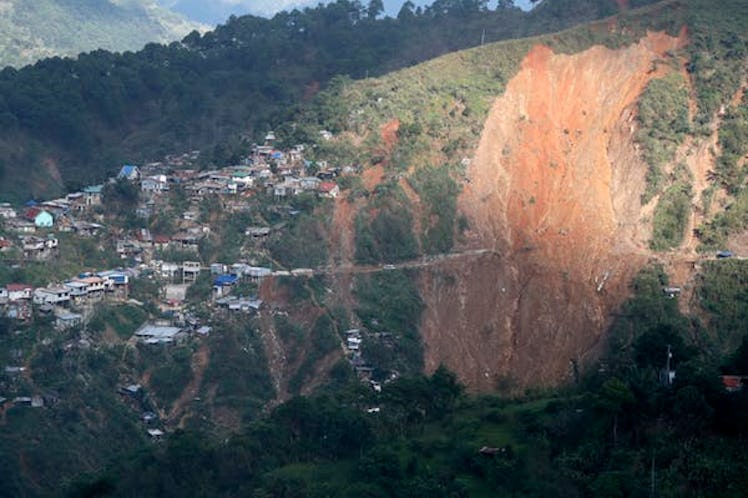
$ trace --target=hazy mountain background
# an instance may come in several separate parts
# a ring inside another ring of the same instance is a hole
[[[165,43],[180,39],[193,30],[204,28],[199,23],[191,21],[161,6],[154,0],[0,0],[0,66],[21,66],[32,63],[41,58],[59,55],[76,55],[81,52],[102,49],[115,51],[138,50],[149,42]]]

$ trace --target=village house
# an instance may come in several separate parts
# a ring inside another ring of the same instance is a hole
[[[52,236],[45,238],[30,236],[23,236],[21,239],[22,248],[25,259],[40,260],[45,260],[55,255],[58,248],[59,243],[57,238]]]
[[[44,202],[38,206],[38,207],[52,215],[53,219],[67,214],[70,210],[70,202],[66,199],[62,198]]]
[[[6,287],[0,287],[0,304],[7,304],[8,300],[9,300],[8,295],[8,291]]]
[[[231,182],[240,185],[244,188],[251,188],[254,184],[254,179],[251,174],[251,171],[246,169],[242,169],[233,172],[231,176]]]
[[[201,181],[186,186],[185,189],[191,193],[192,197],[202,198],[208,195],[216,195],[222,193],[225,187],[225,184],[214,181]]]
[[[229,311],[234,312],[255,312],[259,311],[263,303],[262,300],[255,297],[236,297],[230,296],[222,298],[216,300],[216,305]]]
[[[71,290],[69,294],[71,303],[76,304],[81,304],[87,300],[88,294],[88,284],[84,282],[76,280],[65,282],[63,285]]]
[[[296,145],[288,151],[289,160],[293,162],[298,162],[303,160],[304,158],[305,145],[301,144]]]
[[[8,302],[14,302],[28,300],[32,300],[33,286],[26,284],[12,283],[5,286],[8,294]]]
[[[199,241],[200,237],[191,233],[183,232],[173,236],[171,239],[172,243],[172,247],[177,250],[186,251],[190,251],[197,252],[199,248]]]
[[[122,259],[136,258],[140,258],[139,257],[143,250],[141,246],[138,242],[127,239],[119,239],[116,243],[116,251]]]
[[[67,194],[66,199],[69,204],[70,211],[77,213],[85,211],[86,207],[84,194],[81,192],[76,192]]]
[[[38,288],[34,290],[33,299],[34,304],[42,305],[65,306],[70,303],[70,288],[63,286],[50,286],[52,287]]]
[[[0,203],[0,218],[9,219],[16,218],[17,214],[16,210],[12,207],[10,203]]]
[[[96,272],[96,276],[104,280],[104,284],[106,292],[114,294],[114,297],[126,299],[128,295],[129,283],[129,276],[121,271],[109,270],[107,271]]]
[[[332,182],[322,182],[319,186],[318,192],[321,197],[330,198],[337,198],[340,192],[340,188],[336,183]]]
[[[13,247],[13,242],[2,237],[0,237],[0,252],[6,252],[10,251]]]
[[[139,327],[135,332],[134,335],[137,339],[146,344],[169,344],[174,342],[184,336],[185,334],[184,330],[178,327],[156,323],[150,323],[146,322]]]
[[[201,266],[200,262],[185,261],[182,266],[183,278],[182,277],[183,282],[195,282],[201,271]]]
[[[166,192],[170,190],[167,176],[162,174],[163,175],[156,175],[145,178],[141,181],[141,191],[145,193],[149,193],[156,194]]]
[[[211,263],[209,269],[211,275],[220,275],[227,272],[228,270],[226,265],[222,263]]]
[[[82,275],[73,281],[83,283],[87,285],[87,299],[90,300],[97,301],[102,299],[106,290],[106,284],[105,280],[97,276],[91,276],[93,275],[85,276]]]
[[[45,210],[38,207],[31,207],[26,211],[25,216],[27,220],[32,221],[37,228],[52,228],[54,224],[54,219],[51,213]]]
[[[170,247],[171,239],[170,237],[162,234],[152,235],[150,243],[152,247],[156,250],[162,251],[166,250]]]
[[[10,230],[21,233],[28,234],[36,232],[36,226],[33,221],[29,221],[21,218],[14,218],[6,220],[6,227]]]
[[[85,187],[82,191],[84,199],[84,203],[86,207],[90,208],[91,207],[97,206],[102,204],[103,185],[94,185]]]
[[[307,176],[309,177],[304,177],[299,180],[300,187],[305,191],[316,190],[318,189],[321,183],[320,179],[314,176]]]
[[[97,235],[104,227],[104,226],[100,224],[83,221],[76,221],[72,223],[71,228],[77,235],[85,237],[89,237]]]
[[[303,191],[300,185],[299,180],[295,179],[288,179],[281,183],[273,186],[273,195],[277,198],[281,198],[290,196],[294,196],[299,194]]]
[[[252,226],[245,229],[245,235],[255,238],[264,238],[268,236],[271,232],[271,227],[262,227]]]
[[[726,391],[731,392],[738,392],[742,390],[744,386],[748,383],[748,376],[732,375],[722,375],[721,377],[722,383]]]
[[[59,311],[55,313],[55,330],[60,331],[68,330],[75,327],[80,326],[83,322],[83,317],[81,314],[64,311]]]
[[[238,281],[238,276],[233,274],[224,274],[219,276],[215,278],[213,288],[215,296],[219,298],[229,293],[230,291]]]
[[[175,280],[181,269],[179,264],[174,262],[162,262],[160,266],[160,276],[171,281]]]
[[[124,180],[132,182],[136,182],[140,181],[141,175],[140,171],[138,167],[133,165],[124,165],[120,170],[116,178],[116,179],[120,180]]]

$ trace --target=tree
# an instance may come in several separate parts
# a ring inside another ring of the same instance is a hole
[[[748,373],[748,335],[744,335],[741,344],[732,357],[731,360],[725,368],[725,371],[732,374],[744,375]]]
[[[415,5],[409,0],[407,0],[402,6],[396,18],[401,21],[409,21],[415,18]]]
[[[367,15],[368,19],[373,20],[380,16],[384,11],[384,6],[382,0],[370,0],[367,10]]]
[[[625,408],[633,404],[635,400],[635,398],[628,385],[618,378],[614,377],[606,381],[601,387],[597,395],[597,404],[602,410],[613,417],[613,424],[612,428],[614,445],[617,444],[617,440],[618,418]]]

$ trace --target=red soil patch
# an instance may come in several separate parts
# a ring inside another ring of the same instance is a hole
[[[399,130],[400,122],[398,119],[394,119],[383,125],[381,131],[381,135],[383,143],[387,151],[392,151],[398,140],[397,131]]]
[[[460,199],[460,210],[470,219],[469,247],[494,248],[499,258],[486,258],[423,274],[421,284],[427,307],[423,326],[427,371],[443,363],[451,368],[474,390],[494,390],[499,379],[510,379],[517,386],[558,384],[568,375],[571,363],[583,364],[597,355],[613,313],[628,295],[628,282],[649,258],[645,234],[639,229],[640,201],[646,169],[633,144],[635,103],[648,82],[671,69],[656,63],[666,52],[683,46],[686,40],[652,32],[638,43],[616,51],[598,46],[576,55],[555,55],[547,46],[534,46],[490,113],[468,173],[471,181]],[[439,282],[460,282],[450,287]]]
[[[373,191],[375,187],[381,183],[383,179],[384,175],[384,169],[382,165],[378,165],[368,168],[362,172],[362,176],[364,187],[367,191]]]

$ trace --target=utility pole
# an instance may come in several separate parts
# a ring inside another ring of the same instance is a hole
[[[486,33],[485,28],[483,28],[481,37],[481,41],[480,45],[483,46],[485,42],[485,35]]]
[[[671,361],[672,355],[671,348],[670,344],[668,344],[667,349],[666,370],[666,383],[668,386],[671,385],[671,378],[670,373],[671,369],[670,364],[671,366]]]

